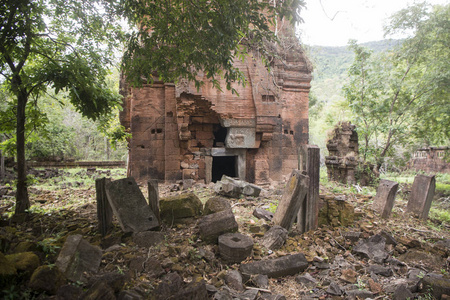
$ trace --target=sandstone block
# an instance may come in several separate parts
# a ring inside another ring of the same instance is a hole
[[[160,199],[160,214],[161,218],[166,222],[171,223],[179,219],[202,216],[203,206],[200,200],[193,192],[188,192],[177,195]]]
[[[74,282],[84,280],[84,272],[96,272],[100,266],[102,255],[102,251],[97,247],[90,244],[90,243],[83,239],[81,235],[69,235],[56,261],[56,265],[66,277]]]
[[[149,206],[133,177],[130,177],[114,181],[107,182],[105,187],[108,200],[113,210],[119,221],[121,227],[124,232],[137,232],[155,229],[160,225],[157,218]]]
[[[407,211],[417,215],[421,219],[427,219],[428,215],[434,195],[435,191],[435,176],[429,176],[420,174],[415,177],[413,184],[410,198],[407,205]]]
[[[262,245],[268,249],[272,250],[276,250],[282,247],[284,244],[286,240],[288,235],[288,231],[284,228],[280,226],[276,225],[271,228],[265,233],[261,243],[262,243]]]
[[[199,226],[200,235],[204,241],[209,242],[217,243],[218,237],[223,234],[230,232],[236,232],[238,229],[238,225],[235,219],[235,217],[231,209],[216,213],[205,216],[201,219],[198,226]]]
[[[373,209],[380,214],[382,218],[387,218],[390,216],[394,203],[398,187],[398,183],[396,182],[383,179],[378,186],[376,195],[373,201]]]
[[[265,275],[272,278],[276,278],[290,275],[294,275],[303,271],[308,267],[308,263],[305,257],[302,253],[296,253],[298,254],[289,255],[273,259],[268,259],[254,262],[246,264],[241,264],[240,269],[241,273],[246,276],[256,275],[260,274]]]

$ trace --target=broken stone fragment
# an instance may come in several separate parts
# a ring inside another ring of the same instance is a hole
[[[259,219],[263,219],[270,222],[273,219],[274,215],[273,213],[268,211],[261,208],[255,208],[255,210],[253,212],[253,216],[254,216]]]
[[[288,231],[284,228],[280,226],[276,225],[275,225],[267,231],[264,235],[261,242],[264,247],[271,250],[277,250],[283,246],[288,236]]]
[[[223,195],[227,197],[234,198],[238,198],[242,195],[256,197],[258,197],[262,189],[256,185],[240,180],[236,179],[223,175],[220,181],[217,181],[214,187],[214,191],[218,194]]]
[[[203,205],[200,200],[195,194],[191,192],[183,193],[178,195],[162,198],[160,200],[160,213],[161,219],[165,221],[166,223],[171,224],[176,221],[185,218],[198,217],[202,215],[203,209]]]
[[[297,276],[295,279],[296,282],[301,284],[305,287],[309,289],[311,289],[317,286],[318,282],[317,280],[308,273],[305,273],[307,274]]]
[[[442,295],[446,295],[450,296],[450,280],[449,278],[445,278],[442,274],[436,274],[432,273],[424,276],[421,281],[419,285],[421,293],[422,292],[431,292],[431,293],[434,297],[434,299],[441,299]]]
[[[225,279],[225,283],[231,288],[239,292],[243,292],[245,290],[243,285],[242,276],[237,270],[228,270],[224,278]]]
[[[213,243],[217,243],[218,237],[223,234],[230,232],[236,232],[238,229],[238,225],[235,219],[235,217],[231,209],[216,213],[205,216],[200,220],[198,224],[200,235],[203,240],[207,242]]]
[[[262,274],[272,278],[276,278],[290,275],[294,275],[303,271],[308,267],[308,263],[303,253],[298,253],[273,259],[267,259],[259,261],[249,263],[245,264],[241,264],[240,269],[242,275],[248,279],[252,275]]]
[[[75,282],[84,280],[84,274],[88,272],[96,273],[101,263],[102,253],[101,249],[92,245],[84,239],[83,239],[81,235],[69,235],[67,238],[56,261],[56,265],[67,278]]]
[[[378,263],[382,263],[388,258],[388,254],[385,249],[386,243],[386,239],[382,236],[377,234],[373,236],[366,240],[360,240],[358,244],[353,248],[353,252],[359,254],[363,256],[371,259]]]

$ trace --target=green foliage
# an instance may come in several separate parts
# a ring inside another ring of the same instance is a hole
[[[434,6],[432,10],[426,4],[418,4],[398,12],[392,18],[386,33],[408,30],[414,33],[394,50],[375,55],[366,48],[359,45],[354,41],[350,41],[350,47],[355,54],[355,59],[349,70],[350,81],[344,87],[345,96],[355,117],[354,121],[357,126],[361,143],[360,152],[365,160],[375,162],[380,165],[385,157],[391,155],[395,145],[407,146],[416,143],[418,139],[434,144],[447,143],[450,137],[450,117],[448,101],[450,82],[450,25],[449,16],[450,5],[442,6]]]
[[[249,48],[259,50],[265,58],[270,54],[268,48],[263,45],[266,41],[274,41],[275,37],[269,26],[274,23],[278,17],[286,17],[295,22],[300,20],[297,12],[305,2],[301,0],[275,1],[241,0],[190,1],[178,0],[169,1],[135,0],[125,0],[123,14],[128,17],[134,29],[129,40],[128,48],[125,53],[122,65],[128,81],[137,86],[142,85],[144,77],[147,82],[151,82],[155,79],[167,82],[173,82],[183,78],[196,82],[197,89],[203,84],[203,76],[212,83],[214,87],[221,89],[219,80],[224,77],[226,84],[226,88],[231,90],[231,82],[245,83],[245,78],[243,73],[233,65],[233,61],[246,55]]]

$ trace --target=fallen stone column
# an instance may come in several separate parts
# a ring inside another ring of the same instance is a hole
[[[308,263],[303,253],[298,253],[291,255],[285,256],[273,259],[268,259],[250,263],[246,264],[241,264],[240,268],[239,268],[244,277],[249,277],[252,275],[267,275],[268,277],[275,278],[292,275],[302,272],[308,267]]]

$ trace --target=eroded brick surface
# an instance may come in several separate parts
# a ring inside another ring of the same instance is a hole
[[[232,85],[238,94],[227,91],[222,81],[223,91],[215,90],[205,76],[203,79],[205,83],[198,91],[192,82],[180,81],[177,85],[155,81],[152,85],[145,84],[139,89],[130,88],[123,82],[121,88],[124,99],[124,109],[121,114],[121,123],[133,133],[129,145],[129,175],[139,180],[156,179],[167,181],[185,179],[203,180],[207,183],[215,178],[215,172],[219,172],[251,182],[261,184],[273,180],[280,180],[298,167],[297,147],[308,142],[308,99],[311,77],[311,68],[300,46],[292,40],[291,47],[276,46],[280,58],[273,59],[270,74],[261,61],[259,53],[251,53],[245,61],[236,61],[235,65],[243,72],[248,80],[246,85]]]

